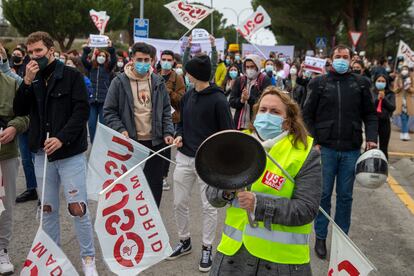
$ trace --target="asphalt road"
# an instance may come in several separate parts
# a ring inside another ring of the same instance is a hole
[[[414,252],[414,216],[395,193],[391,190],[390,185],[386,184],[376,190],[370,190],[356,185],[354,191],[353,216],[350,237],[379,270],[370,275],[396,276],[403,275],[414,275],[414,264],[413,260]],[[193,245],[193,253],[173,261],[165,261],[145,271],[140,275],[183,275],[204,275],[198,271],[198,263],[200,258],[201,242],[201,211],[200,196],[198,187],[194,187],[191,203],[191,229]],[[26,257],[38,227],[38,222],[36,218],[36,202],[31,202],[19,204],[15,206],[15,218],[13,238],[9,250],[12,260],[16,267],[16,271],[19,271]],[[63,199],[60,210],[61,216],[62,246],[63,250],[75,266],[78,272],[82,272],[78,246],[71,218],[68,213]],[[177,241],[176,229],[173,211],[173,201],[172,190],[164,192],[161,208],[161,213],[173,247]],[[314,275],[326,275],[328,267],[328,261],[322,261],[315,257],[312,250],[311,262]],[[97,252],[97,265],[100,275],[113,275],[107,268],[101,256],[99,244],[95,236],[95,241]],[[24,177],[21,167],[17,183],[18,194],[24,190]],[[217,231],[217,245],[224,219],[224,210],[219,211],[219,225]],[[398,180],[405,181],[398,170],[403,168],[395,168],[390,171]],[[93,215],[96,210],[96,202],[90,202],[90,210]],[[396,139],[393,144],[394,150],[399,149],[398,143],[403,143]],[[414,190],[414,183],[405,183],[406,188]],[[313,246],[314,237],[312,236],[311,245]],[[395,157],[393,163],[399,160]],[[330,236],[327,241],[330,245]],[[407,147],[407,143],[402,146]]]

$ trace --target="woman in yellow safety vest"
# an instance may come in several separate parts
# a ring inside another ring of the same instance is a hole
[[[317,214],[320,201],[321,189],[321,174],[320,153],[312,147],[313,139],[308,136],[301,117],[298,105],[284,92],[275,87],[271,86],[264,91],[255,107],[253,123],[248,133],[259,139],[264,147],[283,169],[281,169],[268,159],[264,173],[251,187],[251,191],[238,191],[234,193],[223,192],[210,187],[206,193],[209,200],[215,207],[222,207],[224,202],[231,202],[231,206],[226,211],[226,218],[221,240],[209,275],[311,275],[309,237],[311,233],[311,224]],[[259,226],[255,227],[249,224],[246,209],[252,216]]]

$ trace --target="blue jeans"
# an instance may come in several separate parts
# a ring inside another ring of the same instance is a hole
[[[90,215],[87,206],[86,175],[86,158],[84,154],[79,154],[68,158],[47,163],[46,180],[46,186],[44,198],[44,206],[50,206],[51,210],[44,212],[43,221],[43,228],[48,235],[60,246],[60,233],[59,210],[59,194],[60,186],[63,187],[65,197],[69,208],[69,204],[74,203],[84,204],[86,208],[84,216],[73,216],[77,238],[80,246],[80,253],[82,257],[91,256],[95,256],[95,252],[92,225]],[[39,150],[35,155],[35,169],[37,180],[39,184],[39,197],[42,191],[44,161],[45,155],[43,150]]]
[[[94,103],[90,103],[90,112],[88,122],[89,132],[91,143],[93,143],[94,138],[96,130],[98,119],[99,117],[99,122],[103,124],[104,123],[103,116],[103,103],[99,103],[95,102]]]
[[[401,133],[409,133],[408,120],[409,122],[409,115],[406,113],[401,113],[400,118],[401,116]]]
[[[330,215],[331,203],[331,198],[336,178],[336,207],[334,220],[345,233],[348,233],[350,227],[352,203],[353,199],[353,186],[355,178],[355,164],[360,155],[360,150],[344,151],[339,151],[321,146],[322,177],[323,179],[323,188],[320,206]],[[315,221],[315,226],[316,237],[320,239],[326,239],[328,231],[327,229],[329,222],[321,212],[319,212]]]
[[[33,153],[30,151],[28,143],[28,132],[24,132],[18,136],[18,141],[22,164],[25,176],[27,190],[37,189],[37,184],[36,179],[33,162]]]

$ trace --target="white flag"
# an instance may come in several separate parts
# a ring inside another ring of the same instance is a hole
[[[375,268],[367,258],[361,253],[359,249],[354,246],[346,236],[342,233],[334,225],[332,233],[332,239],[330,263],[329,265],[328,276],[365,276],[369,274]]]
[[[250,41],[250,40],[257,31],[261,29],[270,25],[271,25],[271,19],[267,12],[266,12],[262,6],[259,6],[255,12],[244,21],[237,27],[237,31],[247,40]]]
[[[183,25],[190,30],[196,26],[200,22],[215,10],[202,5],[194,4],[188,4],[183,1],[173,1],[163,6],[169,9],[172,14],[179,23]]]
[[[59,247],[55,243],[40,227],[39,228],[28,255],[20,274],[22,276],[53,275],[69,275],[74,276],[79,275],[69,260]]]
[[[400,40],[397,56],[399,57],[403,57],[404,58],[404,62],[407,63],[410,68],[413,68],[414,66],[414,53],[407,44]]]
[[[103,194],[99,196],[95,225],[95,229],[101,246],[104,259],[110,270],[118,275],[135,275],[168,257],[172,252],[169,242],[169,238],[153,196],[141,167],[137,166],[135,169],[123,175],[115,181],[114,186]]]
[[[88,198],[94,200],[98,200],[98,193],[114,181],[129,169],[143,160],[149,155],[149,150],[134,140],[125,138],[122,134],[102,124],[98,123],[94,140],[88,164],[87,183],[87,188]]]
[[[96,11],[93,9],[92,8],[89,12],[91,18],[98,30],[99,30],[100,34],[103,34],[105,31],[106,26],[110,18],[111,17],[107,15],[106,11]]]

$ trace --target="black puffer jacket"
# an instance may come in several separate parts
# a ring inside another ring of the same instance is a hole
[[[317,77],[311,80],[308,86],[308,97],[305,103],[303,114],[304,119],[310,133],[315,139],[315,143],[330,148],[342,151],[359,149],[362,143],[362,121],[365,125],[366,141],[377,142],[377,135],[378,123],[374,104],[370,90],[370,85],[369,80],[361,76],[352,73],[338,74],[334,72],[330,72],[326,75]]]

